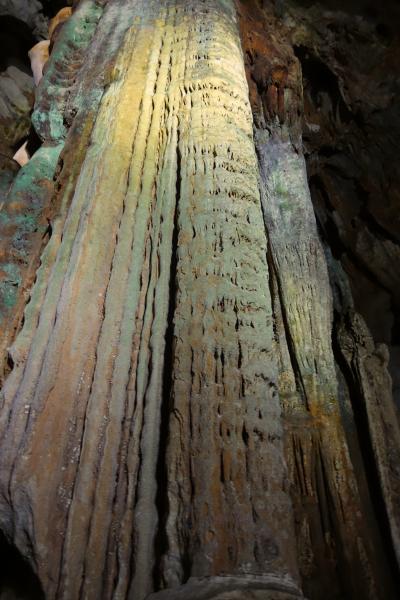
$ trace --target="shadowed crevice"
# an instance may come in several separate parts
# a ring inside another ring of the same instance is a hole
[[[13,544],[9,543],[3,533],[0,531],[0,597],[9,600],[46,600],[39,580],[28,563]]]

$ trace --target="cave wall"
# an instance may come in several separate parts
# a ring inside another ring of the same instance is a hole
[[[0,211],[0,290],[2,402],[1,527],[8,540],[38,576],[47,598],[143,598],[152,592],[159,598],[295,598],[395,598],[398,579],[400,438],[396,397],[398,370],[398,180],[394,162],[399,120],[395,109],[398,38],[390,19],[363,3],[347,3],[340,12],[332,3],[267,2],[135,3],[82,0],[58,35],[33,107],[32,83],[22,50],[62,5],[31,3],[27,12],[1,3],[0,16],[18,23],[2,78],[16,77],[18,104],[0,124],[10,132],[6,153],[25,136],[38,136],[39,147],[28,164],[19,171],[7,156],[4,199]]]

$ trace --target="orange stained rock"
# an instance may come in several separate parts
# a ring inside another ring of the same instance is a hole
[[[274,85],[280,86],[282,85],[286,85],[288,77],[288,70],[286,66],[275,66],[277,67],[273,67],[271,74],[271,78]]]
[[[47,61],[49,57],[49,50],[50,40],[44,40],[34,45],[28,53],[30,59],[32,72],[33,72],[34,80],[35,85],[38,86],[42,78],[43,74],[43,68]]]
[[[28,141],[25,141],[25,142],[18,150],[13,157],[13,161],[14,159],[21,167],[28,163],[30,159],[30,156],[27,150],[27,147]]]
[[[72,13],[72,7],[64,7],[50,20],[49,27],[49,38],[51,39],[57,27],[62,24],[69,19]]]

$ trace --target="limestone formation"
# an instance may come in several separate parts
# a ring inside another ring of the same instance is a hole
[[[24,143],[17,151],[14,155],[13,158],[21,167],[28,163],[30,158],[30,156],[27,149],[28,141],[25,141]]]
[[[295,600],[395,600],[399,552],[400,433],[388,369],[389,349],[374,341],[352,295],[346,269],[320,234],[310,192],[303,142],[306,84],[293,39],[309,40],[311,24],[296,32],[292,23],[300,9],[267,2],[220,0],[81,0],[55,14],[49,28],[50,41],[40,42],[30,53],[37,91],[31,124],[41,144],[17,176],[0,209],[0,374],[3,380],[0,401],[0,530],[28,563],[46,600]],[[382,257],[388,243],[374,240]],[[42,78],[44,53],[53,46]]]
[[[43,76],[43,70],[44,66],[48,60],[49,56],[49,50],[50,40],[44,40],[39,42],[33,47],[31,49],[28,54],[31,62],[31,66],[35,85],[38,86]]]
[[[56,30],[61,28],[62,24],[69,19],[72,13],[72,7],[65,7],[58,11],[58,12],[50,21],[48,31],[49,39],[53,38],[56,32]]]
[[[40,297],[31,299],[32,319],[25,312],[25,325],[11,352],[14,368],[4,388],[3,418],[14,423],[7,428],[15,443],[24,445],[7,501],[15,507],[14,516],[3,505],[4,519],[10,525],[17,514],[26,549],[33,542],[40,579],[50,597],[77,597],[81,586],[86,597],[99,598],[103,583],[95,576],[100,566],[110,572],[110,594],[121,594],[129,582],[126,574],[133,552],[135,565],[131,585],[138,599],[152,591],[158,518],[156,473],[159,460],[163,386],[170,386],[169,438],[164,449],[170,471],[165,473],[165,501],[172,505],[165,527],[165,549],[161,570],[164,584],[172,588],[190,577],[243,576],[268,589],[269,578],[278,579],[283,590],[296,590],[297,573],[292,545],[286,543],[293,515],[286,489],[279,402],[276,390],[266,252],[249,106],[243,66],[240,73],[241,53],[233,5],[217,2],[160,8],[138,3],[131,10],[142,17],[140,24],[129,28],[102,98],[91,137],[91,151],[84,158],[72,198],[53,226],[54,230],[35,287]],[[167,349],[172,358],[170,384],[164,381],[169,305],[175,310],[174,344]],[[43,432],[54,426],[70,432],[50,453]],[[50,495],[48,477],[30,479],[34,459],[52,479]],[[197,482],[204,490],[192,502],[190,489]],[[34,531],[27,510],[27,501],[35,514]],[[176,252],[176,271],[171,282],[172,253]],[[211,264],[202,258],[207,248],[213,251]],[[53,321],[62,304],[71,308]],[[42,312],[39,328],[33,327],[38,309]],[[53,536],[66,518],[64,535]],[[2,472],[9,473],[11,465],[5,458]],[[186,545],[189,518],[192,538]],[[87,215],[81,223],[75,219],[82,212]],[[193,419],[200,436],[190,429]],[[42,287],[49,276],[51,288]],[[3,448],[11,446],[6,434]]]
[[[31,77],[20,68],[9,65],[5,71],[0,74],[0,125],[2,134],[0,140],[0,152],[4,155],[8,155],[11,159],[13,155],[12,149],[22,138],[27,136],[30,126],[30,114],[33,103],[34,95],[33,82]]]
[[[385,502],[393,546],[398,561],[400,562],[400,516],[399,509],[400,487],[400,432],[399,423],[392,397],[391,380],[387,369],[389,358],[387,346],[382,344],[376,346],[361,316],[356,313],[350,312],[343,321],[338,333],[340,348],[349,371],[353,386],[359,396],[359,401],[363,404],[377,471]]]
[[[50,51],[63,24],[70,18],[73,10],[69,7],[65,7],[58,12],[54,18],[49,22],[48,33],[49,40],[43,40],[39,42],[29,50],[28,54],[30,61],[35,86],[38,86],[43,76],[43,70],[49,58]],[[29,162],[31,155],[28,149],[28,141],[27,139],[12,157],[21,167],[26,165]]]

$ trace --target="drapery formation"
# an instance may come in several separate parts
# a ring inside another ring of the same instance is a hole
[[[326,261],[317,233],[297,129],[284,88],[287,80],[274,75],[263,92],[263,118],[253,119],[242,48],[247,42],[245,17],[230,0],[102,1],[82,0],[59,35],[37,98],[32,122],[44,143],[20,174],[11,193],[28,202],[31,188],[47,207],[50,230],[29,238],[32,260],[21,275],[27,287],[35,276],[19,333],[9,351],[13,364],[2,390],[0,504],[1,528],[33,565],[48,599],[175,598],[264,598],[282,600],[298,597],[321,598],[344,589],[365,598],[391,598],[383,560],[374,544],[375,526],[369,523],[371,508],[355,476],[341,417],[332,341],[332,302]],[[385,448],[377,457],[391,510],[391,531],[396,541],[395,479],[387,475]],[[4,353],[22,316],[23,303],[10,310],[2,343]],[[375,391],[369,390],[371,418],[376,418]],[[395,449],[399,430],[393,422],[390,443]],[[344,357],[353,365],[344,331]],[[293,78],[301,88],[298,66]],[[338,582],[338,572],[349,581]]]

